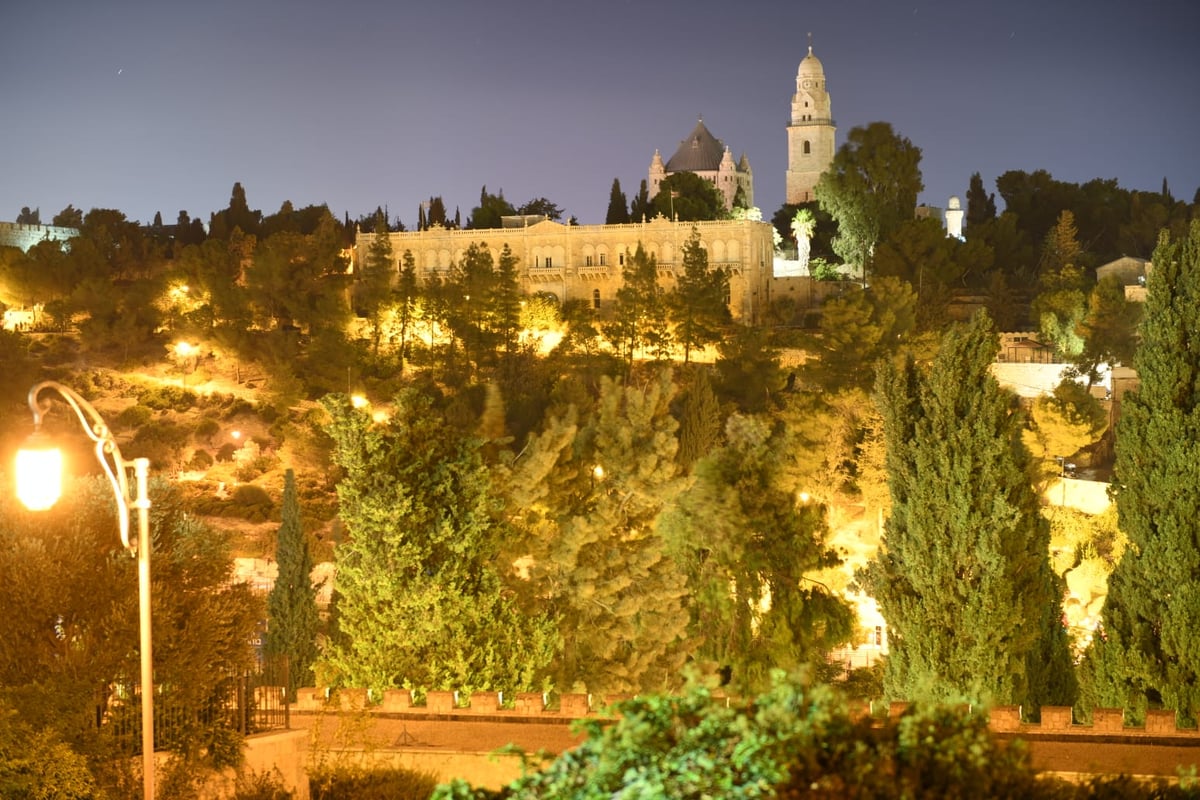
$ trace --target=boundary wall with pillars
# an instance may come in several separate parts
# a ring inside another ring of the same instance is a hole
[[[629,693],[600,695],[569,693],[552,697],[542,693],[517,693],[510,704],[503,703],[500,694],[493,692],[473,692],[468,697],[453,691],[427,691],[423,705],[415,704],[412,691],[399,689],[386,690],[380,703],[371,705],[366,689],[341,689],[334,691],[311,687],[300,689],[293,710],[302,713],[329,711],[365,711],[369,713],[477,717],[483,715],[520,721],[532,718],[563,721],[597,716],[608,716],[607,707],[634,696]],[[1193,740],[1200,745],[1200,728],[1178,726],[1177,712],[1170,710],[1147,710],[1142,726],[1125,725],[1124,710],[1117,708],[1097,708],[1092,711],[1092,724],[1075,724],[1071,707],[1046,706],[1041,709],[1041,722],[1022,722],[1020,706],[996,706],[988,711],[989,728],[992,732],[1030,736],[1045,735],[1151,737],[1167,736]],[[908,708],[908,703],[892,702],[887,709],[889,718],[899,716]],[[722,695],[714,695],[714,699],[721,701]]]

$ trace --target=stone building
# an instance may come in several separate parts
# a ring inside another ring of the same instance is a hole
[[[663,180],[676,173],[691,172],[713,183],[723,197],[726,210],[732,209],[739,187],[745,200],[745,207],[753,207],[753,177],[749,162],[745,154],[735,163],[729,148],[709,131],[701,118],[687,138],[681,141],[678,148],[664,165],[660,152],[656,149],[649,169],[648,190],[651,200],[657,195]]]
[[[788,126],[788,167],[786,175],[786,202],[790,204],[808,203],[815,200],[815,186],[834,158],[836,129],[832,118],[830,100],[822,64],[813,54],[810,43],[807,56],[800,62],[796,78],[796,90],[792,98],[790,122]]]
[[[769,223],[749,220],[728,220],[676,223],[659,216],[649,221],[615,225],[564,225],[547,219],[526,226],[491,229],[449,229],[437,226],[425,231],[389,233],[397,273],[405,251],[414,255],[419,281],[434,275],[444,275],[460,261],[470,244],[486,244],[496,262],[505,244],[517,259],[520,281],[525,294],[547,293],[561,302],[581,299],[600,313],[610,306],[623,282],[623,269],[639,243],[656,258],[662,290],[670,291],[682,269],[682,249],[695,228],[708,255],[710,267],[727,269],[730,274],[729,308],[734,319],[747,324],[758,323],[770,299],[773,258],[773,228]],[[354,260],[356,272],[376,234],[360,232],[356,236]]]
[[[48,240],[53,241],[66,242],[79,235],[78,229],[51,225],[36,225],[11,222],[0,222],[0,246],[16,247],[23,251],[27,251],[39,242]]]

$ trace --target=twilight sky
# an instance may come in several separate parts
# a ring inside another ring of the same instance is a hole
[[[181,208],[203,219],[227,205],[234,181],[243,183],[250,206],[272,214],[287,199],[298,207],[326,202],[336,216],[368,214],[379,204],[412,228],[420,200],[439,194],[466,219],[484,184],[516,205],[544,195],[586,224],[603,222],[613,177],[633,196],[657,147],[668,159],[699,117],[738,156],[745,152],[754,171],[756,203],[768,218],[783,203],[787,123],[797,67],[812,31],[815,54],[823,61],[840,146],[850,128],[883,119],[922,149],[923,202],[943,208],[949,194],[964,195],[971,172],[980,171],[989,190],[1004,171],[1045,169],[1063,181],[1116,178],[1122,187],[1158,191],[1165,176],[1176,197],[1190,201],[1200,185],[1200,5],[1196,0],[740,0],[558,0],[408,0],[142,0],[33,2],[7,7],[0,22],[0,220],[14,220],[23,205],[40,209],[44,223],[66,206],[117,208],[133,220],[173,222]]]

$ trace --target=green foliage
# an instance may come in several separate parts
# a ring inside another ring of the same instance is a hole
[[[604,334],[631,370],[635,355],[647,350],[654,359],[669,358],[671,341],[667,317],[667,307],[664,296],[659,292],[657,261],[654,254],[647,252],[640,241],[633,255],[626,254],[622,286],[617,290],[613,321],[602,326]]]
[[[616,224],[624,224],[631,221],[625,194],[621,189],[619,179],[615,178],[610,193],[610,197],[606,215],[605,224],[609,225]]]
[[[710,269],[707,252],[701,244],[697,228],[693,228],[692,234],[682,248],[683,273],[668,298],[668,314],[674,325],[674,340],[683,347],[685,364],[689,363],[692,350],[719,341],[724,327],[728,326],[732,319],[726,300],[729,289],[729,275],[723,268]]]
[[[734,414],[726,424],[726,445],[698,461],[694,481],[658,523],[673,555],[687,575],[692,615],[692,637],[698,643],[694,658],[732,675],[732,684],[739,693],[766,689],[772,667],[793,670],[819,661],[826,651],[850,638],[854,617],[842,600],[808,577],[811,573],[841,564],[827,544],[828,532],[823,505],[800,502],[784,478],[786,459],[792,443],[789,437],[771,431],[767,421]]]
[[[924,187],[919,166],[922,151],[906,138],[895,133],[888,122],[874,122],[865,127],[852,128],[846,141],[838,150],[830,167],[822,176],[814,191],[822,209],[831,215],[838,225],[838,235],[833,241],[833,249],[845,262],[863,268],[869,263],[877,243],[906,221],[913,217],[917,196]]]
[[[53,510],[35,515],[6,506],[0,514],[0,578],[6,587],[5,606],[10,618],[0,644],[0,688],[21,722],[36,731],[52,731],[73,751],[103,760],[118,740],[95,729],[98,695],[113,716],[137,711],[121,699],[130,677],[138,674],[138,595],[137,562],[121,549],[114,527],[112,489],[103,478],[79,481]],[[152,480],[150,518],[154,547],[152,578],[156,704],[176,712],[174,724],[161,730],[159,744],[192,761],[219,741],[232,744],[221,752],[239,752],[240,739],[221,716],[209,713],[232,693],[232,676],[249,667],[253,656],[249,642],[263,610],[247,586],[228,581],[232,568],[228,536],[205,526],[184,510],[175,491]]]
[[[653,522],[678,489],[676,423],[668,411],[673,389],[668,371],[662,370],[642,386],[624,386],[608,377],[601,378],[598,398],[583,397],[550,416],[540,433],[532,437],[505,479],[511,515],[522,536],[517,554],[529,556],[529,579],[523,593],[530,608],[549,608],[561,639],[554,665],[555,685],[562,691],[616,692],[661,690],[677,684],[679,670],[689,650],[684,578],[670,558]]]
[[[828,299],[822,308],[821,335],[817,343],[822,357],[816,366],[824,385],[831,388],[854,386],[867,389],[873,382],[877,362],[897,356],[912,332],[916,322],[917,297],[910,285],[895,277],[883,277],[873,281],[869,289],[853,285],[845,293]]]
[[[666,219],[676,219],[682,222],[723,219],[726,215],[723,196],[713,183],[692,172],[679,172],[668,176],[661,181],[658,191],[651,204],[650,216],[662,215]]]
[[[139,404],[156,411],[168,411],[185,412],[192,408],[197,402],[197,395],[190,390],[168,384],[159,384],[140,387],[137,391],[137,399]]]
[[[326,652],[326,673],[340,683],[378,691],[403,685],[439,689],[526,691],[537,686],[550,657],[549,633],[544,615],[519,613],[502,579],[509,571],[495,561],[505,528],[496,521],[497,502],[492,496],[478,441],[464,437],[446,409],[434,405],[431,397],[409,388],[394,398],[394,415],[385,423],[373,423],[369,413],[353,408],[344,396],[330,396],[321,402],[331,417],[329,432],[335,443],[334,459],[344,472],[337,488],[341,514],[350,538],[336,548],[339,635]]]
[[[879,726],[870,717],[852,717],[843,698],[824,686],[806,687],[779,679],[773,689],[750,701],[716,699],[708,688],[695,687],[680,697],[645,696],[618,704],[619,720],[610,724],[594,721],[585,722],[586,742],[535,772],[529,772],[498,793],[472,789],[462,780],[438,788],[433,800],[482,800],[492,798],[579,800],[598,798],[814,798],[1015,797],[1039,799],[1074,797],[1069,785],[1035,775],[1023,746],[998,742],[989,734],[985,717],[946,707],[917,707]]]
[[[309,791],[312,800],[428,800],[437,788],[437,778],[433,774],[402,767],[377,767],[371,768],[342,766],[334,768],[324,768],[309,775]]]
[[[1115,495],[1120,527],[1130,542],[1110,580],[1101,636],[1097,635],[1085,664],[1101,704],[1127,708],[1137,717],[1147,708],[1173,708],[1184,720],[1200,718],[1200,560],[1196,509],[1200,506],[1200,482],[1196,471],[1195,442],[1200,440],[1200,358],[1191,342],[1200,326],[1200,222],[1193,222],[1188,237],[1174,241],[1164,233],[1154,254],[1154,269],[1149,277],[1146,310],[1141,328],[1142,344],[1134,360],[1141,382],[1138,390],[1125,396],[1117,426]]]
[[[684,396],[680,416],[679,445],[677,459],[684,469],[689,470],[694,462],[717,446],[720,440],[723,421],[718,402],[712,387],[708,369],[704,367],[694,367],[691,372],[692,378]]]
[[[1031,415],[1034,428],[1024,431],[1023,438],[1029,451],[1037,458],[1042,460],[1043,470],[1042,481],[1063,470],[1058,459],[1070,459],[1083,449],[1097,442],[1108,428],[1108,414],[1101,404],[1085,387],[1073,380],[1067,379],[1060,383],[1052,394],[1039,397],[1032,404]]]
[[[273,656],[286,658],[288,666],[288,692],[293,698],[298,687],[312,685],[312,666],[318,656],[316,643],[319,621],[316,598],[317,590],[312,583],[313,560],[302,525],[294,472],[290,468],[285,474],[280,526],[277,537],[275,560],[278,566],[278,576],[267,598],[268,628],[264,643],[264,651]]]
[[[1126,299],[1121,279],[1116,276],[1107,276],[1096,285],[1088,297],[1087,309],[1076,330],[1083,339],[1083,349],[1075,364],[1091,383],[1097,382],[1100,365],[1131,365],[1137,348],[1137,327],[1142,317],[1143,303]]]
[[[718,344],[718,358],[716,362],[717,379],[715,383],[719,397],[724,401],[734,403],[743,413],[761,413],[771,405],[772,393],[778,390],[781,383],[779,355],[768,339],[766,332],[759,328],[739,327],[730,335]]]
[[[883,417],[892,505],[879,555],[859,576],[867,592],[876,598],[888,623],[890,652],[885,673],[886,696],[897,699],[951,701],[964,699],[1035,707],[1042,703],[1071,701],[1074,691],[1055,682],[1071,674],[1060,605],[1061,590],[1049,564],[1048,532],[1027,477],[1027,456],[1019,441],[1021,418],[1014,412],[1013,399],[988,372],[997,346],[986,315],[977,315],[970,325],[948,332],[928,373],[923,373],[909,357],[903,367],[886,364],[879,372],[877,398]]]
[[[0,798],[32,798],[38,800],[101,800],[106,797],[90,771],[86,758],[69,747],[53,729],[43,729],[36,733],[28,726],[22,723],[0,698]]]
[[[272,771],[259,773],[251,772],[238,776],[234,793],[230,800],[293,800],[294,793],[286,789],[278,769]]]
[[[480,204],[472,210],[467,227],[473,229],[493,229],[502,227],[502,217],[516,215],[516,210],[504,197],[502,189],[498,194],[491,194],[487,192],[486,186],[482,186]]]

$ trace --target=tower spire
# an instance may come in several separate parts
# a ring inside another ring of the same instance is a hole
[[[813,47],[812,42],[812,32],[807,32],[808,44],[808,54],[812,56],[812,51]]]

